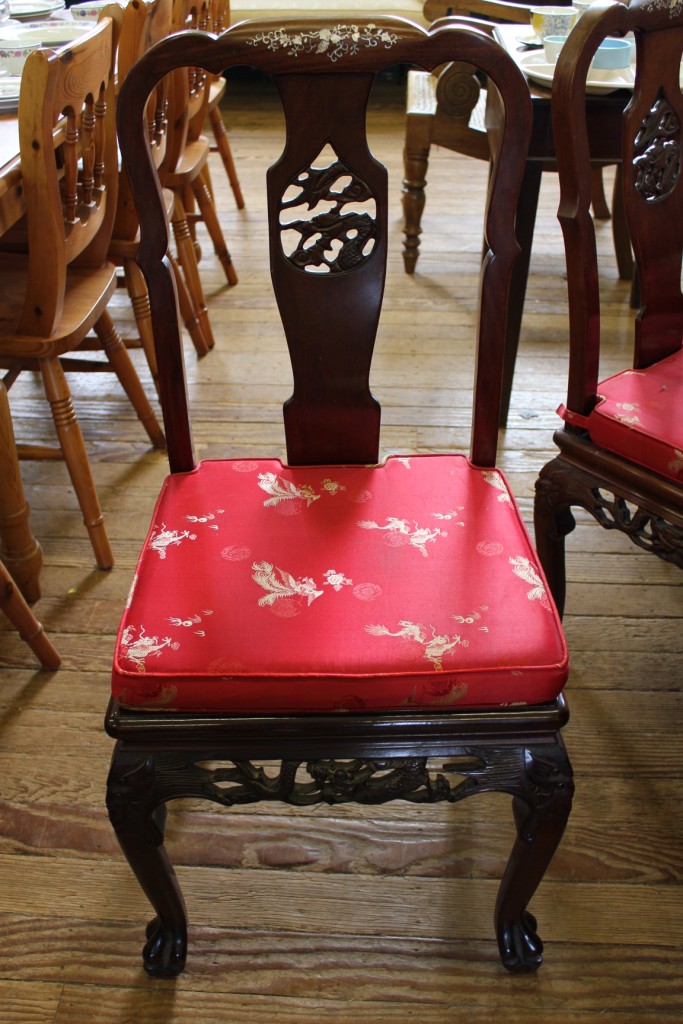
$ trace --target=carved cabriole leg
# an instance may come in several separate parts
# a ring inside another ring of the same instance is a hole
[[[535,546],[559,614],[563,615],[566,593],[565,554],[565,537],[575,528],[575,521],[563,486],[567,478],[567,468],[559,457],[544,466],[536,482],[534,509]]]
[[[529,746],[525,751],[519,793],[513,797],[513,808],[517,829],[517,837],[500,886],[495,913],[495,925],[502,964],[510,971],[519,972],[535,970],[541,965],[543,945],[537,933],[535,918],[527,910],[527,906],[543,877],[564,832],[571,808],[573,793],[572,770],[560,737],[555,745]]]
[[[286,760],[267,770],[248,760],[228,760],[226,750],[206,749],[152,752],[127,752],[120,741],[116,746],[108,784],[107,805],[120,845],[157,915],[149,925],[143,954],[144,966],[150,974],[172,976],[183,970],[186,954],[186,913],[177,880],[163,844],[166,801],[180,797],[206,798],[227,807],[267,800],[307,807],[317,803],[377,805],[400,798],[412,803],[457,802],[482,791],[511,793],[518,833],[501,885],[495,913],[496,932],[503,964],[510,971],[530,971],[540,966],[542,947],[533,918],[526,910],[560,841],[571,807],[572,793],[571,768],[559,736],[554,734],[537,743],[495,746],[454,744],[450,754],[428,757]]]
[[[187,918],[184,902],[174,870],[164,846],[164,832],[167,813],[164,800],[173,794],[166,791],[158,782],[154,754],[124,752],[117,743],[107,784],[107,808],[120,845],[139,883],[157,914],[147,927],[143,958],[145,970],[154,976],[173,977],[179,974],[185,966],[187,950]]]

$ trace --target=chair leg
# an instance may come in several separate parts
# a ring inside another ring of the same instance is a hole
[[[108,539],[91,469],[79,423],[76,416],[65,374],[57,358],[41,360],[40,365],[45,392],[51,407],[52,415],[60,445],[90,538],[98,566],[102,569],[112,568],[114,559]]]
[[[414,273],[419,254],[421,227],[421,221],[426,199],[425,192],[430,147],[429,142],[418,147],[409,136],[409,128],[407,131],[404,152],[404,173],[402,199],[404,222],[404,237],[403,256],[405,272],[409,274]]]
[[[201,327],[202,334],[210,348],[214,346],[214,339],[199,273],[193,241],[190,232],[181,198],[175,194],[172,218],[172,224],[178,256],[192,304]]]
[[[560,736],[554,745],[529,746],[521,751],[522,776],[518,781],[519,788],[512,801],[517,830],[517,837],[500,886],[495,912],[495,925],[501,959],[504,966],[512,972],[523,972],[537,969],[542,961],[543,945],[536,931],[536,920],[527,910],[527,906],[543,877],[564,832],[571,808],[573,793],[572,770]]]
[[[0,381],[0,477],[2,481],[0,488],[0,552],[26,601],[31,602],[37,601],[40,596],[40,572],[42,565],[42,551],[29,526],[29,507],[25,498],[19,467],[8,399],[4,385]]]
[[[144,350],[153,380],[158,390],[158,372],[148,290],[142,274],[134,260],[126,259],[123,265],[126,286],[131,302],[141,343]]]
[[[169,251],[168,255],[175,279],[181,316],[191,338],[198,356],[206,355],[213,346],[213,337],[211,347],[207,341],[193,305],[186,283],[175,257]]]
[[[611,216],[605,195],[603,177],[603,167],[600,165],[594,165],[591,169],[591,204],[594,218],[601,220],[609,220]]]
[[[44,669],[52,671],[57,669],[61,663],[60,656],[44,632],[41,624],[35,617],[20,592],[17,585],[3,564],[0,560],[0,608],[17,629],[21,638],[27,643],[38,659]]]
[[[199,210],[211,238],[216,255],[221,263],[228,283],[231,286],[237,284],[238,278],[220,226],[215,207],[204,171],[202,171],[193,181],[192,186]]]
[[[155,754],[125,753],[119,743],[114,750],[107,786],[107,808],[121,848],[140,885],[158,915],[148,925],[143,953],[143,963],[146,971],[153,976],[174,977],[184,970],[187,953],[187,917],[184,901],[174,870],[164,846],[164,833],[167,814],[164,797],[155,775]]]
[[[535,546],[558,612],[562,617],[564,609],[566,594],[565,548],[565,537],[576,527],[569,500],[563,496],[562,486],[568,472],[561,459],[556,458],[544,466],[535,484],[534,517]]]
[[[217,149],[223,163],[234,198],[238,209],[243,209],[245,205],[234,163],[226,127],[218,107],[209,109],[209,122],[213,132]]]
[[[165,448],[165,437],[145,393],[131,358],[116,329],[109,313],[105,311],[94,326],[95,332],[100,340],[112,367],[155,448]]]

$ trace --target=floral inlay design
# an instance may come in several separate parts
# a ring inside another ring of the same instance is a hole
[[[374,249],[379,230],[376,215],[376,202],[370,187],[340,161],[331,146],[326,145],[309,168],[303,169],[290,183],[280,200],[280,241],[284,256],[296,268],[309,273],[334,274],[352,270],[369,258]]]
[[[263,46],[271,51],[286,50],[288,55],[296,58],[304,54],[323,53],[334,63],[343,58],[356,54],[363,48],[381,47],[388,50],[401,40],[398,35],[369,22],[364,28],[353,24],[349,25],[341,23],[330,28],[307,30],[291,33],[282,28],[256,34],[247,42],[254,47]]]
[[[644,119],[634,141],[633,171],[635,179],[635,188],[647,202],[657,202],[667,197],[673,191],[680,176],[681,160],[680,120],[663,94],[660,94],[648,114]]]

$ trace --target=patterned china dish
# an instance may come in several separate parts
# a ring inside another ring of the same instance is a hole
[[[5,38],[0,40],[0,67],[4,68],[10,75],[21,75],[23,68],[25,62],[30,53],[40,48],[40,41],[27,41],[17,38]]]
[[[0,79],[0,115],[15,112],[18,108],[21,78],[17,76],[7,76],[3,75]]]
[[[540,43],[546,36],[567,35],[578,17],[578,12],[573,6],[543,6],[530,8],[531,27]]]
[[[33,44],[44,47],[56,47],[67,44],[81,37],[91,30],[91,25],[78,24],[67,20],[56,20],[58,21],[33,22],[23,23],[19,25],[5,25],[2,30],[2,41],[9,47],[9,43],[15,41],[22,44]]]
[[[112,2],[117,2],[122,6],[126,6],[128,0],[91,0],[91,2],[72,5],[70,11],[73,18],[86,22],[96,22],[98,19],[102,10]]]
[[[52,14],[64,9],[65,5],[64,0],[10,0],[10,18],[19,21],[38,21],[51,17]]]

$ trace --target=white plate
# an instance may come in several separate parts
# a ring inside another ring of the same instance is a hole
[[[62,10],[65,6],[64,0],[10,0],[10,17],[20,21],[41,20],[60,10]]]
[[[3,40],[16,40],[21,43],[35,43],[45,47],[57,47],[80,38],[91,30],[93,26],[61,20],[57,21],[33,22],[15,26],[8,26],[2,31]]]
[[[19,97],[21,82],[21,78],[17,76],[3,76],[0,80],[0,113],[9,113],[17,111],[18,107]]]
[[[586,85],[586,92],[592,94],[607,94],[622,89],[633,89],[635,73],[634,66],[628,68],[612,70],[602,70],[594,72],[588,77]],[[548,87],[552,85],[555,68],[555,64],[548,64],[543,53],[532,52],[519,57],[519,63],[527,76],[531,80]]]

